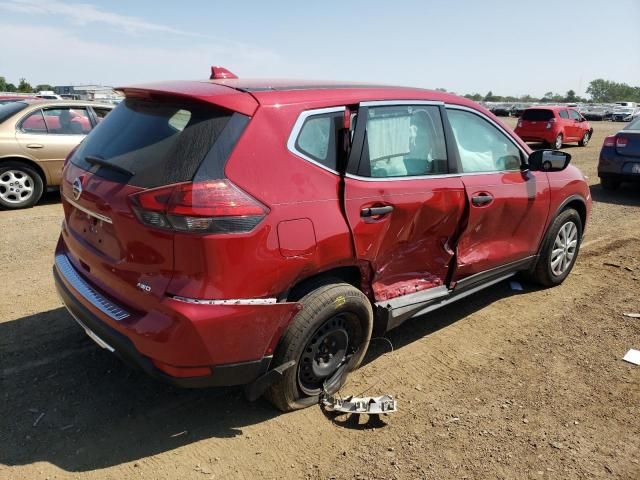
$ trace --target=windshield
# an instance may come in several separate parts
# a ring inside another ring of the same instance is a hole
[[[0,106],[0,123],[2,123],[10,117],[24,109],[29,105],[24,102],[17,101],[13,101],[10,103],[5,104]]]

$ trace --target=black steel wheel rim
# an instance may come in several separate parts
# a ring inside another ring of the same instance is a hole
[[[359,323],[355,315],[343,312],[330,318],[317,329],[305,346],[300,357],[298,372],[298,385],[303,392],[308,395],[316,395],[321,392],[324,381],[332,376],[343,363],[346,357],[356,351],[359,345],[358,339],[359,335]]]

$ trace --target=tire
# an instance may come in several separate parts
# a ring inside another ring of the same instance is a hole
[[[568,209],[561,212],[553,221],[545,237],[537,262],[529,276],[531,280],[545,287],[551,287],[561,284],[566,278],[572,269],[578,256],[582,235],[583,227],[581,217],[575,209]],[[568,241],[563,245],[561,230]],[[562,253],[557,250],[564,249]]]
[[[588,144],[590,140],[591,136],[591,132],[590,131],[586,131],[588,132],[585,132],[581,140],[578,142],[579,146],[584,147],[586,147]]]
[[[559,133],[551,147],[557,150],[561,149],[563,144],[563,135]]]
[[[604,190],[610,191],[614,191],[618,189],[620,187],[621,183],[620,181],[610,177],[602,177],[601,179],[600,177],[600,182],[603,189]]]
[[[297,365],[286,370],[283,376],[266,391],[265,396],[274,406],[284,412],[301,409],[318,403],[324,379],[331,378],[347,354],[352,354],[347,367],[347,372],[356,369],[363,360],[370,341],[373,323],[373,313],[370,301],[362,292],[351,285],[336,280],[336,282],[323,285],[312,290],[299,300],[303,307],[288,327],[276,349],[272,364],[277,366],[294,359]],[[323,348],[330,348],[334,347],[333,357],[328,359],[329,351],[323,356]],[[345,374],[337,388],[344,384]],[[322,356],[327,362],[317,361]]]
[[[0,208],[5,209],[16,209],[29,208],[36,204],[41,197],[44,189],[43,179],[37,171],[27,164],[17,161],[9,161],[0,163]]]

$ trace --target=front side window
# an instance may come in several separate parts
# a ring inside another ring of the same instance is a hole
[[[520,149],[506,135],[484,118],[468,111],[455,109],[448,109],[448,118],[453,130],[459,153],[463,173],[488,172],[512,170],[519,170],[521,163]]]
[[[339,130],[342,128],[344,112],[333,112],[324,114],[312,115],[306,118],[296,140],[295,147],[298,152],[311,159],[332,170],[337,170],[338,143],[337,141]]]
[[[54,134],[77,134],[75,135],[87,134],[91,129],[91,123],[88,114],[87,109],[83,107],[61,107],[57,108],[45,108],[43,112],[46,125],[48,132]]]
[[[578,112],[574,110],[569,110],[570,117],[575,120],[580,120],[581,118]]]
[[[369,107],[366,128],[366,147],[359,171],[361,175],[380,178],[417,176],[447,173],[447,157],[444,133],[439,107],[418,105]]]
[[[569,116],[566,110],[560,110],[559,112],[559,116],[564,119],[569,119]]]

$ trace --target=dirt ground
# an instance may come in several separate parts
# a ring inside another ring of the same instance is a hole
[[[531,479],[640,478],[640,368],[620,360],[630,347],[640,348],[640,320],[623,316],[623,312],[640,312],[640,187],[627,187],[613,194],[602,191],[596,173],[597,156],[604,137],[623,125],[594,122],[595,134],[588,148],[567,147],[575,163],[589,176],[594,200],[593,214],[576,267],[563,286],[543,291],[525,283],[523,292],[511,291],[508,281],[433,314],[412,320],[387,335],[395,348],[391,354],[385,341],[375,341],[363,368],[353,374],[342,394],[395,394],[400,410],[380,423],[326,417],[318,407],[282,416],[264,401],[246,403],[240,389],[176,390],[128,369],[113,356],[97,347],[69,317],[55,294],[51,274],[52,255],[62,216],[59,195],[50,193],[42,204],[30,210],[0,213],[0,479],[111,479],[338,478]]]

